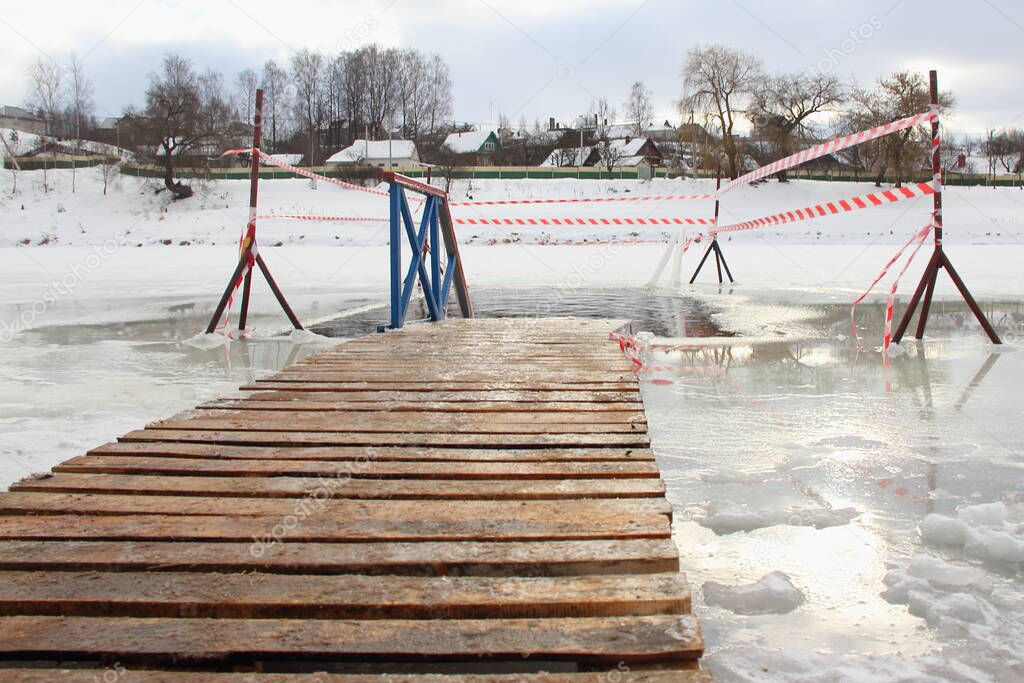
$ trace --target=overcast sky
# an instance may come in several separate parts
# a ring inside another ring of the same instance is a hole
[[[880,75],[906,68],[939,70],[941,88],[953,91],[959,105],[948,124],[953,130],[977,132],[1011,125],[1024,126],[1024,97],[1021,93],[1020,46],[1024,38],[1024,2],[1008,0],[699,0],[294,0],[272,2],[261,0],[39,0],[4,4],[0,17],[0,104],[23,104],[26,98],[26,68],[41,53],[63,60],[72,50],[82,57],[95,87],[99,116],[119,114],[127,104],[140,104],[148,74],[157,68],[163,52],[178,51],[203,68],[212,66],[224,72],[229,84],[240,69],[259,66],[268,58],[284,60],[301,46],[333,51],[370,42],[440,53],[451,67],[455,90],[455,119],[486,124],[502,112],[512,118],[568,120],[587,109],[593,96],[605,96],[621,111],[631,83],[641,78],[653,92],[657,117],[679,120],[676,103],[681,95],[680,69],[687,49],[699,44],[721,43],[747,50],[761,58],[769,72],[820,68],[868,84]]]

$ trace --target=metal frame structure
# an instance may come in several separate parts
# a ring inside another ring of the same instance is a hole
[[[693,285],[710,254],[714,252],[717,271],[718,281],[720,285],[724,283],[723,274],[723,266],[730,283],[735,282],[718,242],[718,237],[717,232],[713,232],[711,236],[711,242],[708,248],[705,252],[700,262],[688,283]],[[717,228],[720,211],[720,199],[716,198],[714,206],[714,224]],[[716,177],[716,192],[721,191],[721,168],[719,167]]]
[[[258,252],[256,240],[256,222],[259,176],[259,156],[257,152],[261,144],[263,97],[263,89],[256,90],[253,135],[253,150],[251,156],[249,217],[246,232],[242,242],[239,260],[206,330],[207,334],[213,333],[237,289],[241,284],[242,296],[239,320],[239,332],[246,328],[250,300],[253,266],[258,266],[279,303],[295,329],[302,330],[302,326],[270,272],[262,257]],[[240,282],[244,274],[244,281]]]
[[[973,297],[943,249],[942,183],[943,175],[940,148],[941,137],[938,112],[939,98],[937,72],[933,69],[929,74],[930,102],[936,114],[931,123],[932,169],[935,186],[933,218],[934,222],[934,250],[919,284],[908,304],[907,308],[893,337],[892,342],[900,343],[915,313],[919,302],[921,307],[915,338],[923,339],[939,270],[944,268],[987,335],[994,344],[1002,343],[997,333]]]
[[[440,321],[446,319],[450,292],[453,282],[463,318],[475,317],[463,269],[450,212],[447,193],[440,189],[396,173],[384,173],[384,180],[390,184],[389,196],[390,210],[390,298],[391,308],[389,329],[399,329],[404,325],[414,288],[419,281],[431,321]],[[417,230],[406,194],[406,189],[426,196]],[[402,231],[412,250],[411,260],[402,278]],[[442,266],[442,240],[446,258]]]

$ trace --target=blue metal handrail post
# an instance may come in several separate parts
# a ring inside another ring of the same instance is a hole
[[[392,183],[389,190],[390,210],[390,264],[391,316],[390,327],[395,330],[402,326],[404,316],[401,304],[401,292],[402,288],[401,275],[401,207],[404,197],[404,189],[398,183]]]

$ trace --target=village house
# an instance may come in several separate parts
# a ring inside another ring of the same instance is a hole
[[[6,128],[41,135],[46,133],[46,127],[44,119],[29,111],[21,107],[5,105],[0,108],[0,128]]]
[[[495,154],[501,150],[501,142],[494,130],[485,130],[483,131],[474,131],[460,132],[449,134],[442,145],[443,151],[456,155],[461,165],[490,165]]]
[[[419,163],[419,155],[414,142],[407,140],[381,140],[375,141],[356,139],[352,145],[341,150],[329,157],[325,163],[330,165],[392,167],[415,165]]]

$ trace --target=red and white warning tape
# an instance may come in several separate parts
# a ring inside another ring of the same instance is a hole
[[[283,214],[262,214],[257,216],[258,219],[273,219],[303,221],[330,222],[387,222],[390,218],[380,217],[337,216],[317,215]]]
[[[589,246],[622,245],[659,244],[668,243],[668,239],[660,239],[646,240],[640,239],[618,240],[587,240],[549,240],[527,241],[520,241],[508,242],[514,244],[536,246]],[[485,244],[502,244],[503,242],[496,240],[492,243],[488,242]]]
[[[902,187],[863,195],[847,199],[824,203],[804,208],[779,213],[730,225],[712,228],[710,233],[741,231],[779,225],[848,212],[897,202],[906,199],[935,194],[939,186],[934,181],[924,183],[916,183]]]
[[[686,195],[665,195],[661,196],[647,195],[620,197],[577,198],[563,199],[534,199],[512,200],[477,201],[451,202],[451,206],[481,206],[506,205],[555,204],[585,203],[628,202],[661,201],[696,200],[706,200],[713,199],[717,196],[712,192],[711,194]]]
[[[538,218],[455,218],[454,223],[464,225],[492,225],[533,226],[537,225],[550,226],[618,226],[675,225],[714,225],[714,219],[705,218]]]
[[[883,336],[883,351],[887,352],[891,343],[891,326],[893,315],[895,295],[900,280],[933,228],[933,224],[929,223],[916,233],[905,243],[901,247],[885,265],[880,273],[866,290],[853,304],[851,310],[851,326],[858,350],[863,348],[862,341],[856,323],[856,310],[858,305],[864,301],[878,283],[884,278],[895,263],[902,257],[904,253],[913,243],[917,242],[917,244],[891,286],[887,301],[885,328]]]
[[[931,121],[938,116],[937,110],[933,108],[926,112],[921,113],[853,134],[836,138],[785,157],[737,178],[726,184],[718,194],[723,194],[737,187],[745,185],[774,174],[800,165],[817,158]]]
[[[256,148],[239,148],[225,151],[221,156],[244,153],[254,154],[264,161],[270,164],[304,177],[353,190],[364,192],[380,196],[388,196],[387,192],[361,186],[321,175],[286,163]]]
[[[633,336],[627,336],[612,332],[608,334],[610,339],[617,342],[622,352],[627,356],[637,369],[643,369],[645,364],[636,356],[640,349],[638,339]]]

